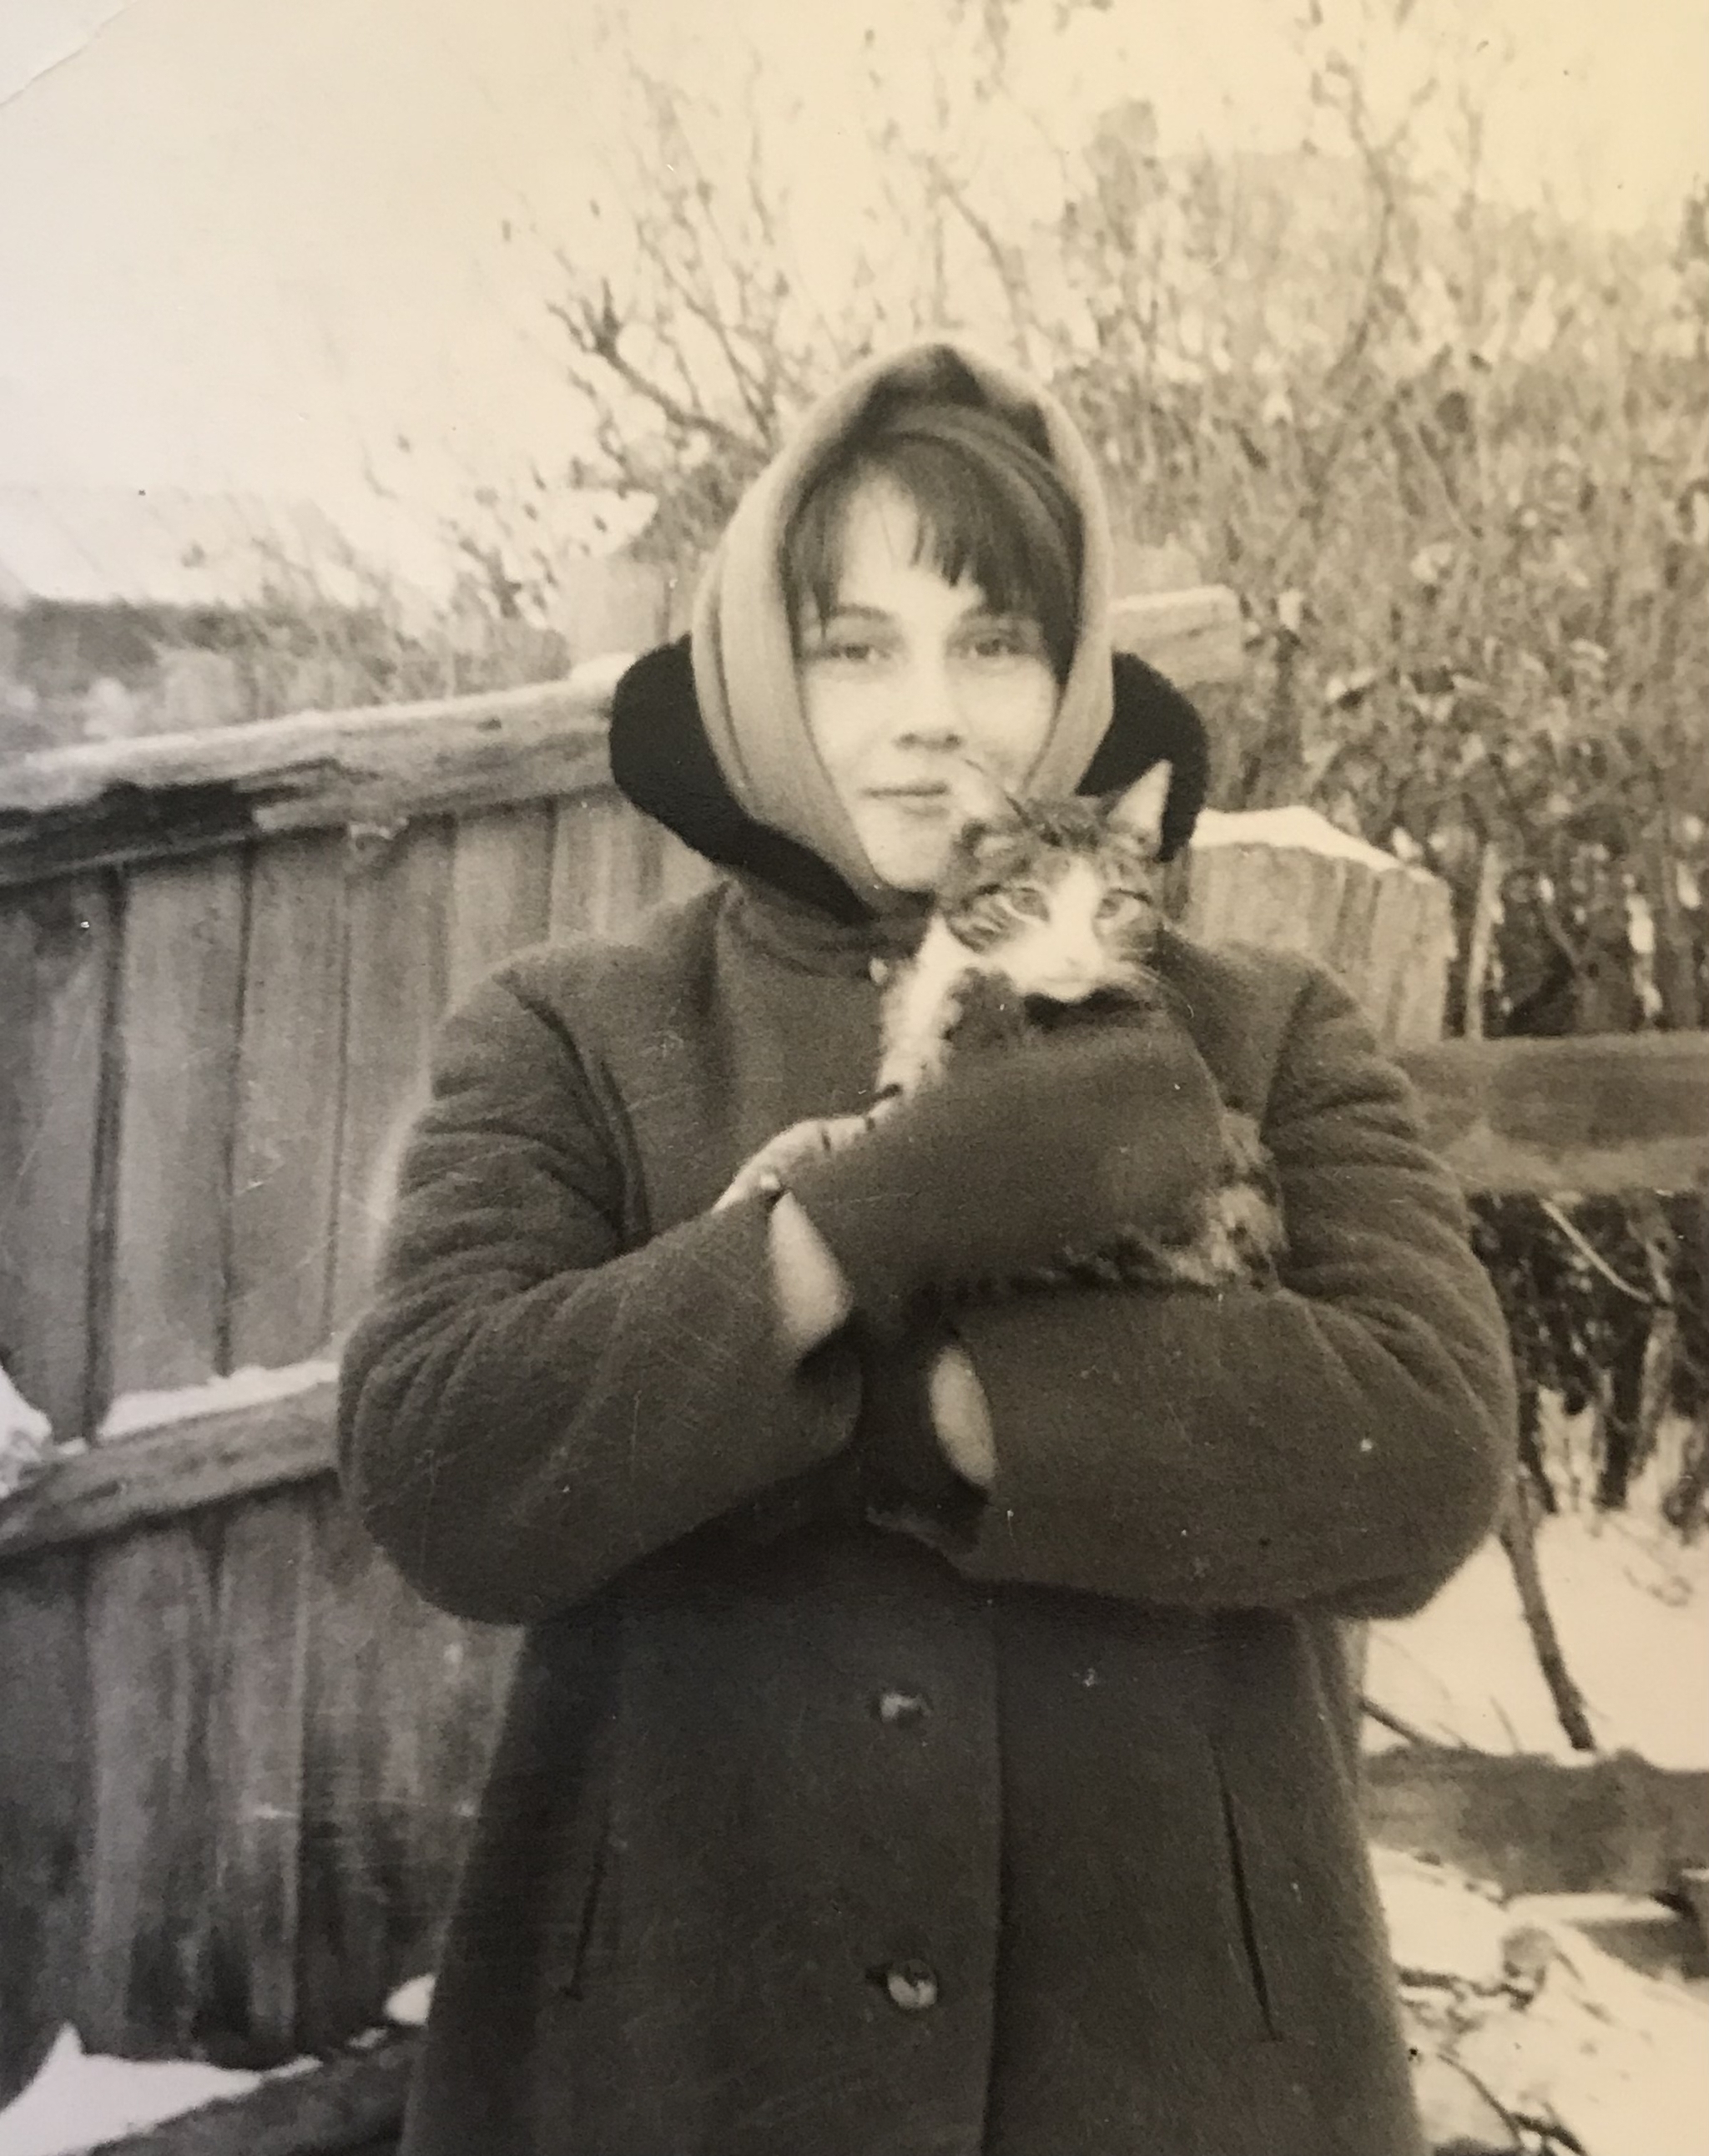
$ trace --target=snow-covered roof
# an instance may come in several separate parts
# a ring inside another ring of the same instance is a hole
[[[309,577],[323,597],[348,603],[348,547],[336,526],[316,504],[300,501],[234,494],[201,494],[172,489],[0,485],[0,610],[35,603],[233,610],[253,604],[269,585]]]

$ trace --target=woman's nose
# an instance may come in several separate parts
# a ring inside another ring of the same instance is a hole
[[[965,732],[957,688],[945,666],[927,665],[920,668],[909,686],[908,705],[901,732],[904,742],[938,747],[956,746],[962,742]]]

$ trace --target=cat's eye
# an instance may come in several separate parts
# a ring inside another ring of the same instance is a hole
[[[1106,923],[1132,919],[1147,908],[1148,901],[1145,895],[1132,891],[1114,890],[1106,893],[1101,901],[1097,911],[1098,918]]]
[[[1016,912],[1034,918],[1047,918],[1050,910],[1049,896],[1044,891],[1035,886],[1023,886],[1008,891],[1005,894],[1010,906]]]

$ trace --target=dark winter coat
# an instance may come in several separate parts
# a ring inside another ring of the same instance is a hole
[[[404,2147],[408,2156],[1409,2156],[1421,2148],[1357,1806],[1357,1739],[1336,1620],[1414,1609],[1486,1532],[1508,1466],[1511,1396],[1502,1330],[1447,1176],[1420,1143],[1409,1093],[1340,988],[1295,958],[1169,943],[1162,961],[1225,1096],[1259,1114],[1280,1168],[1291,1252],[1281,1290],[1214,1296],[1071,1290],[968,1310],[959,1324],[989,1399],[1000,1466],[968,1548],[953,1559],[819,1505],[855,1430],[861,1373],[841,1338],[796,1367],[779,1337],[760,1204],[706,1210],[743,1158],[791,1121],[861,1105],[875,1061],[879,929],[731,882],[652,921],[633,948],[595,942],[524,955],[477,993],[446,1033],[430,1107],[408,1151],[385,1282],[346,1358],[343,1423],[346,1481],[369,1527],[422,1593],[455,1612],[531,1628],[449,1939]],[[798,1528],[780,1529],[779,1492],[801,1496]]]

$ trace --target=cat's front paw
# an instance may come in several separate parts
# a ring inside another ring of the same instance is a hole
[[[775,1197],[786,1187],[790,1173],[804,1162],[837,1150],[865,1135],[870,1126],[867,1115],[806,1119],[786,1128],[761,1147],[742,1167],[711,1209],[716,1212],[752,1196]]]

